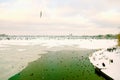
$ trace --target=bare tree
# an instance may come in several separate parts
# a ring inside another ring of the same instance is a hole
[[[118,46],[120,46],[120,32],[117,36],[118,40]]]

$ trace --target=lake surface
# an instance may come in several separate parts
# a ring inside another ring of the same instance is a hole
[[[49,39],[51,40],[43,39],[37,39],[33,40],[1,40],[0,43],[0,80],[8,80],[8,78],[16,80],[23,80],[24,80],[26,76],[27,79],[25,80],[28,80],[27,76],[31,78],[29,79],[35,80],[41,80],[41,75],[42,77],[42,79],[50,78],[51,79],[55,78],[55,79],[59,80],[60,79],[64,79],[64,77],[65,76],[69,75],[69,78],[65,78],[66,79],[68,79],[73,76],[71,79],[76,79],[74,74],[78,73],[78,74],[80,77],[80,79],[86,79],[81,75],[82,73],[84,74],[89,67],[86,67],[85,69],[82,67],[89,66],[90,66],[90,69],[87,70],[89,70],[91,69],[92,74],[90,74],[90,78],[94,73],[94,69],[90,62],[89,61],[88,56],[89,54],[94,52],[95,51],[91,49],[101,49],[116,45],[117,40],[101,39],[69,39],[65,40]],[[54,72],[57,74],[52,73],[51,69],[52,67],[56,68],[52,71],[56,71]],[[76,72],[76,67],[82,71],[77,72],[78,70]],[[19,73],[20,71],[20,75],[18,77],[17,73]],[[68,71],[67,73],[66,69],[69,68],[70,68]],[[16,79],[15,79],[14,75],[16,74]],[[69,70],[72,72],[70,75]],[[10,78],[12,75],[14,78]],[[47,71],[44,69],[48,68]],[[29,65],[27,64],[30,62],[31,62]],[[49,74],[48,76],[44,74]],[[86,73],[87,77],[88,76],[87,74],[89,73]],[[56,78],[55,75],[56,75],[58,77]],[[98,76],[95,79],[100,77]],[[35,70],[37,71],[39,72],[35,72]],[[74,65],[77,64],[78,66]],[[52,62],[49,61],[53,60],[52,61]],[[31,75],[31,76],[28,75],[32,74]],[[93,75],[96,76],[96,75],[97,74]],[[31,73],[34,72],[33,74]],[[77,78],[78,79],[79,79],[79,77]],[[99,78],[102,79],[104,78]],[[84,47],[84,51],[83,49]],[[42,59],[41,57],[42,55]],[[35,69],[34,67],[35,65]],[[37,66],[37,70],[36,68]],[[70,76],[71,74],[72,76]],[[31,77],[32,75],[32,79]],[[60,56],[57,56],[58,55]],[[39,58],[41,59],[38,59]],[[61,60],[63,61],[60,61]],[[59,63],[60,62],[62,63]]]
[[[88,58],[89,55],[95,51],[96,50],[82,49],[80,50],[66,50],[52,51],[48,51],[48,53],[47,54],[43,54],[39,59],[30,63],[29,64],[28,66],[19,73],[8,79],[11,80],[106,80],[103,77],[99,76],[95,73],[95,70],[93,66],[90,62]]]

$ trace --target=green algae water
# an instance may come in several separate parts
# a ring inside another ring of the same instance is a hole
[[[39,59],[33,62],[29,63],[29,65],[19,73],[10,78],[9,80],[106,80],[103,77],[99,76],[96,74],[95,75],[95,70],[93,66],[90,62],[88,58],[89,55],[95,51],[93,50],[72,50],[74,51],[70,50],[62,50],[60,51],[50,51],[46,54],[42,55],[43,56]]]

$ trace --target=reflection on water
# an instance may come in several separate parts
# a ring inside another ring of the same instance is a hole
[[[33,62],[32,62],[22,71],[9,79],[10,80],[104,80],[104,78],[95,74],[95,70],[93,66],[90,62],[88,58],[89,54],[93,52],[94,52],[94,50],[90,50],[70,51],[72,50],[68,51],[69,50],[65,51],[64,50],[62,51],[52,51],[47,54],[45,54],[39,59]]]

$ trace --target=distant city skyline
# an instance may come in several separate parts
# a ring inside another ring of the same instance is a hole
[[[118,0],[0,0],[0,34],[19,35],[66,35],[70,34],[77,35],[90,35],[109,34],[115,34],[120,33],[120,1]]]

